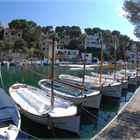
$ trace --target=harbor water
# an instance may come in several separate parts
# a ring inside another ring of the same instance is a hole
[[[91,109],[81,110],[81,117],[80,134],[81,135],[77,136],[73,134],[66,131],[55,128],[53,130],[49,130],[45,125],[41,125],[37,123],[30,120],[22,115],[21,114],[22,121],[21,125],[21,129],[23,132],[19,137],[19,138],[34,139],[32,136],[36,137],[40,139],[51,139],[58,138],[83,139],[87,139],[87,140],[91,138],[99,132],[116,114],[121,107],[130,99],[138,86],[139,85],[135,86],[129,86],[128,90],[123,90],[121,99],[116,99],[112,98],[102,97],[101,102],[100,109],[98,110]],[[11,67],[3,66],[2,69],[2,74],[4,86],[4,88],[8,94],[9,94],[8,90],[11,85],[15,83],[20,82],[34,86],[38,87],[38,82],[39,80],[45,78],[30,72],[32,71],[22,70],[18,67],[10,66]],[[55,73],[54,75],[57,79],[59,74],[72,74],[76,76],[82,76],[82,71],[76,72],[69,71],[69,67],[65,67],[55,66]],[[33,70],[39,73],[44,74],[47,76],[51,75],[50,74],[50,67],[48,66],[27,66],[28,69]],[[87,74],[90,74],[90,71],[88,71]]]

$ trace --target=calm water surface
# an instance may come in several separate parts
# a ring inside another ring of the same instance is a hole
[[[55,128],[54,131],[50,130],[45,126],[36,123],[21,115],[22,119],[22,121],[21,130],[34,136],[41,139],[41,138],[46,139],[50,138],[51,139],[58,138],[62,138],[67,139],[65,138],[76,139],[89,139],[95,135],[115,116],[117,111],[130,99],[134,92],[137,87],[138,86],[132,86],[127,89],[129,90],[124,90],[122,94],[122,98],[120,100],[116,99],[109,99],[104,97],[103,96],[101,102],[100,109],[99,111],[91,109],[86,111],[82,110],[81,115],[81,117],[80,136],[76,136],[71,133],[61,130]],[[9,95],[8,90],[11,85],[17,82],[23,82],[38,87],[38,83],[37,85],[38,80],[44,78],[40,76],[28,71],[21,71],[18,67],[14,67],[10,66],[10,67],[3,66],[2,69],[2,73],[4,85],[4,87]],[[70,72],[68,67],[63,67],[55,66],[55,78],[57,78],[59,74],[65,73],[66,74],[72,74],[81,77],[82,73],[83,72]],[[48,66],[43,66],[45,67],[39,66],[28,66],[27,68],[46,75],[49,76],[50,74],[50,67]],[[90,74],[90,71],[87,71],[86,74]],[[27,139],[30,139],[29,135]],[[22,137],[24,136],[26,135],[22,135]],[[98,71],[98,69],[95,70]]]

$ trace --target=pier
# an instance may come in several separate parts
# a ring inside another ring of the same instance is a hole
[[[111,122],[108,123],[106,127],[105,127],[96,135],[92,138],[92,140],[111,139],[135,139],[140,138],[140,86],[135,92],[131,99],[130,99],[128,103],[126,103],[114,118]]]

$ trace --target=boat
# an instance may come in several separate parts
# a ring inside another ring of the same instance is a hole
[[[88,89],[100,90],[101,94],[105,96],[113,97],[117,98],[121,98],[122,86],[123,85],[119,82],[109,82],[105,79],[102,78],[101,85],[99,79],[100,78],[96,77],[85,75],[84,86]],[[63,81],[79,85],[83,84],[82,83],[82,78],[66,74],[61,74],[60,76],[59,74],[59,79],[63,80]]]
[[[58,96],[64,99],[69,100],[75,104],[78,105],[80,104],[85,107],[94,108],[99,109],[100,106],[101,96],[100,92],[96,90],[89,91],[81,90],[80,87],[76,88],[73,87],[75,86],[70,85],[66,85],[66,83],[60,83],[60,81],[58,82],[54,82],[53,87],[54,93],[55,91],[55,96]],[[47,79],[43,79],[38,82],[39,85],[42,89],[50,92],[52,89],[52,84],[50,84],[54,81],[52,81],[53,75],[51,75],[51,80]],[[85,41],[84,54],[84,58],[83,65],[77,68],[79,68],[83,69],[83,78],[84,76],[86,67],[86,38],[85,36]],[[52,61],[52,70],[51,74],[53,74],[53,70],[54,70],[53,66],[53,62],[55,61]],[[52,53],[52,57],[54,54],[55,53]],[[83,82],[84,84],[84,77],[82,83]]]
[[[120,73],[112,73],[108,74],[102,74],[102,78],[105,78],[111,81],[112,79],[112,83],[114,81],[118,81],[122,83],[122,87],[123,89],[127,89],[128,87],[128,79],[124,79],[126,78],[124,76],[119,74]],[[99,73],[93,72],[91,72],[91,74],[92,76],[99,77]]]
[[[54,83],[54,88],[55,96],[57,96],[70,101],[74,103],[75,104],[80,104],[85,107],[99,109],[100,107],[101,95],[99,90],[83,90],[76,88],[60,83]],[[43,90],[47,91],[51,91],[51,80],[47,79],[43,79],[39,81],[38,80],[38,84]]]
[[[48,92],[46,92],[38,88],[22,83],[17,83],[10,86],[9,91],[10,95],[16,103],[19,108],[21,113],[31,120],[36,122],[47,126],[51,128],[56,127],[54,128],[59,128],[65,130],[78,134],[80,134],[80,115],[78,107],[74,105],[69,101],[67,101],[58,97],[55,97],[53,101],[52,98],[52,94]],[[53,102],[53,106],[52,104]]]
[[[80,71],[84,68],[80,68],[76,67],[74,68],[70,68],[69,71]],[[89,67],[85,68],[87,70],[94,70],[94,68],[92,67],[87,68]]]
[[[122,69],[120,70],[119,70],[115,73],[117,73],[123,77],[129,78],[128,79],[128,85],[136,85],[137,83],[137,81],[136,70],[126,69],[127,70],[123,69]]]
[[[7,140],[16,140],[17,137],[19,133],[21,125],[21,117],[17,107],[15,103],[10,96],[6,93],[4,89],[2,77],[1,70],[1,63],[0,66],[0,80],[1,84],[0,93],[0,139]]]
[[[16,140],[17,137],[19,133],[21,124],[21,119],[20,114],[16,105],[10,96],[6,93],[5,92],[1,87],[0,90],[0,115],[1,113],[0,118],[0,139],[9,140]]]

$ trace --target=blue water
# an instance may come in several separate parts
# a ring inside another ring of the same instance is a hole
[[[123,90],[122,97],[120,100],[116,99],[102,97],[101,103],[99,111],[91,109],[86,110],[82,109],[81,116],[80,136],[77,136],[71,133],[67,132],[66,131],[54,128],[54,130],[50,130],[45,126],[41,125],[30,120],[22,115],[21,116],[22,120],[21,129],[25,134],[21,132],[18,139],[22,138],[25,139],[36,139],[29,136],[28,137],[25,133],[32,135],[38,138],[48,139],[49,138],[57,138],[84,139],[89,139],[98,133],[111,119],[115,116],[117,112],[125,103],[129,101],[137,87],[138,86],[130,86],[127,90]],[[38,87],[38,83],[37,85],[38,80],[42,79],[44,78],[40,76],[28,71],[21,71],[18,67],[14,67],[10,66],[9,68],[4,66],[2,68],[2,73],[4,85],[4,88],[8,94],[8,90],[11,85],[17,82],[23,82]],[[70,72],[68,67],[60,67],[56,66],[55,69],[55,78],[57,78],[59,74],[65,73],[66,74],[72,74],[77,76],[81,76],[83,72]],[[42,66],[30,66],[26,68],[28,68],[37,72],[39,72],[48,76],[50,75],[50,67],[48,66],[40,67]],[[87,75],[91,72],[87,71]]]

